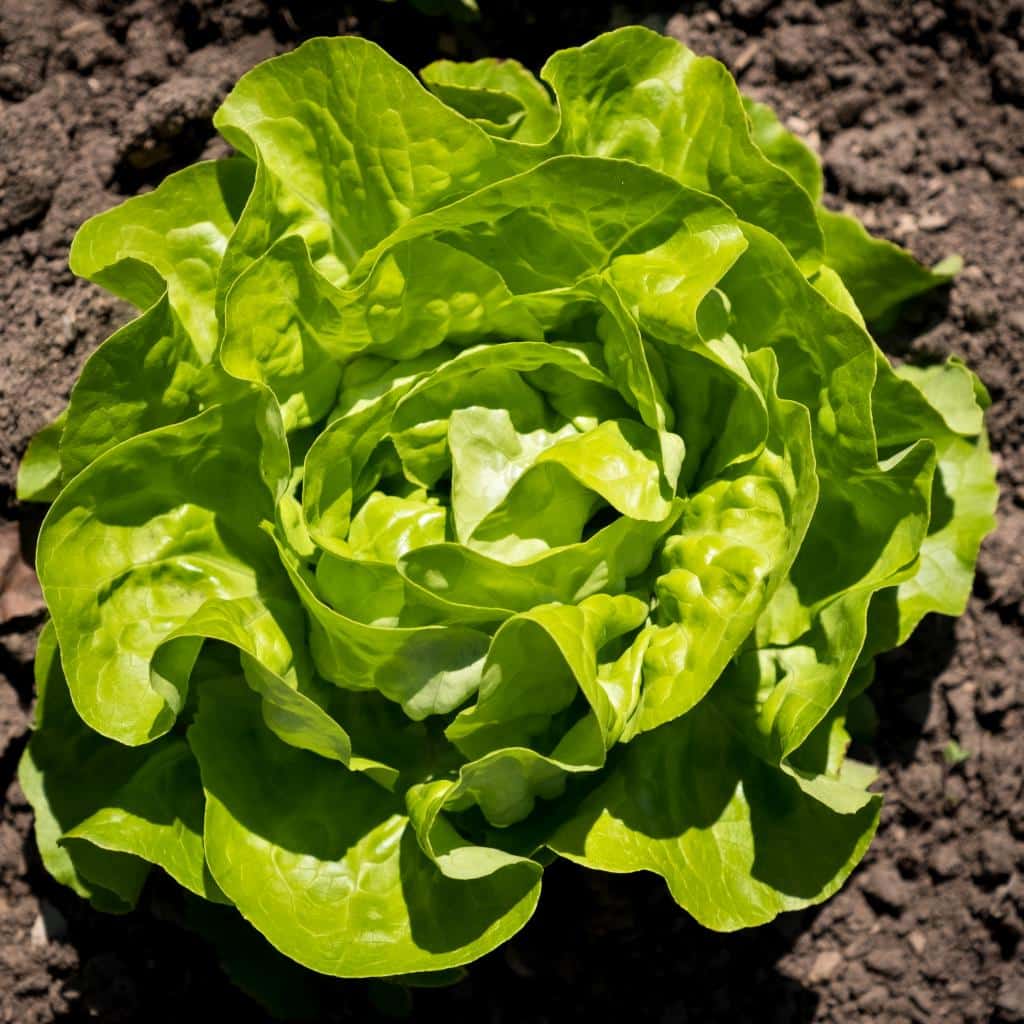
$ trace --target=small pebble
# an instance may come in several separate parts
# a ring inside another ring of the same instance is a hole
[[[871,950],[865,958],[865,962],[869,969],[877,973],[896,978],[904,972],[904,955],[898,946],[880,946]]]
[[[929,865],[932,872],[941,879],[953,878],[962,872],[963,867],[961,858],[955,848],[955,843],[939,847],[931,857]]]
[[[834,950],[827,950],[818,954],[808,973],[807,980],[812,984],[818,984],[830,978],[842,961],[842,957],[840,953]]]
[[[925,231],[937,231],[949,226],[953,219],[951,215],[940,212],[931,212],[923,215],[918,222],[921,229]]]
[[[906,906],[909,898],[909,887],[892,864],[878,863],[864,877],[862,885],[864,892],[891,911],[898,912]]]

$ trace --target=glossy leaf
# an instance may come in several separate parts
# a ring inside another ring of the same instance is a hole
[[[19,501],[30,501],[39,502],[52,501],[60,490],[61,482],[61,470],[59,448],[67,413],[65,409],[32,438],[19,464],[16,487],[16,495]]]
[[[208,359],[217,338],[214,306],[217,278],[223,252],[245,205],[253,178],[252,165],[246,160],[232,159],[197,164],[167,178],[155,191],[133,198],[87,221],[75,237],[69,259],[72,271],[100,284],[141,309],[147,309],[165,292],[198,351]]]
[[[654,871],[664,877],[676,901],[705,926],[724,932],[765,923],[780,913],[820,902],[838,889],[862,855],[876,828],[881,798],[874,796],[853,813],[844,813],[805,793],[790,775],[759,760],[734,733],[713,701],[683,718],[629,744],[604,781],[554,835],[549,844],[563,856],[589,867],[612,872]],[[815,837],[793,856],[793,836]]]
[[[168,645],[158,658],[159,646],[209,600],[253,597],[284,582],[271,542],[258,528],[260,518],[273,518],[274,494],[287,465],[276,408],[269,410],[262,396],[255,392],[235,407],[218,406],[180,424],[139,435],[102,455],[63,490],[48,514],[36,564],[62,649],[62,658],[78,711],[94,729],[121,742],[140,745],[168,731],[185,700],[188,675],[199,646],[189,640]]]
[[[236,686],[206,686],[200,696],[200,712],[188,738],[200,764],[206,796],[205,841],[211,873],[241,912],[283,953],[316,970],[351,978],[443,969],[475,959],[515,933],[530,918],[539,895],[539,874],[528,865],[511,864],[475,880],[448,879],[421,850],[401,804],[364,776],[279,742],[263,726],[256,701]]]

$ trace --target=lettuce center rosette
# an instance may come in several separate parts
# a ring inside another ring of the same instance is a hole
[[[325,974],[371,977],[443,970],[477,958],[513,935],[535,910],[544,866],[557,855],[608,872],[657,871],[689,914],[716,930],[752,926],[831,895],[861,858],[879,819],[870,769],[847,758],[846,720],[870,681],[874,654],[901,643],[927,612],[960,613],[996,497],[982,418],[988,397],[963,364],[893,369],[864,328],[908,297],[949,279],[821,206],[818,163],[764,108],[743,99],[722,65],[634,27],[554,55],[538,80],[513,61],[431,65],[421,83],[372,43],[353,38],[315,40],[246,74],[214,119],[239,156],[193,166],[82,226],[72,248],[71,267],[144,311],[89,358],[62,417],[35,439],[21,471],[21,496],[54,501],[39,537],[38,570],[52,619],[39,646],[37,730],[20,769],[46,865],[56,877],[108,910],[132,907],[153,864],[194,894],[231,906],[288,957]]]

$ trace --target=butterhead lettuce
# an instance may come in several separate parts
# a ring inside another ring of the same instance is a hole
[[[821,206],[818,162],[766,109],[743,99],[724,66],[642,28],[626,28],[551,57],[539,80],[514,61],[437,62],[416,78],[368,40],[316,39],[245,74],[214,118],[238,156],[192,166],[83,225],[73,244],[71,267],[141,309],[88,359],[62,418],[37,438],[22,467],[21,496],[53,501],[38,541],[38,571],[51,616],[37,656],[37,728],[20,769],[45,864],[56,877],[107,910],[131,908],[154,864],[195,895],[230,906],[288,957],[320,972],[353,978],[445,970],[486,954],[529,921],[553,856],[611,872],[656,871],[684,910],[715,930],[752,926],[835,893],[865,851],[879,818],[870,769],[847,758],[846,712],[870,681],[874,654],[902,643],[927,612],[961,613],[997,496],[983,421],[986,391],[963,364],[893,368],[865,329],[911,295],[949,279]]]

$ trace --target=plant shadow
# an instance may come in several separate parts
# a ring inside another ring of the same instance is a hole
[[[874,706],[878,722],[877,732],[870,744],[870,751],[881,763],[907,765],[915,759],[924,726],[931,712],[934,683],[950,663],[956,649],[955,620],[946,616],[928,614],[904,644],[877,657],[875,678],[867,693]],[[887,356],[896,361],[935,362],[941,355],[921,350],[921,343],[932,330],[950,319],[950,286],[944,286],[906,301],[887,324],[872,327],[876,340]],[[951,503],[941,486],[932,499],[940,502],[939,517],[951,515]],[[933,527],[944,525],[933,518]]]
[[[906,766],[915,760],[925,724],[931,712],[935,681],[951,662],[956,648],[955,619],[932,614],[926,617],[904,645],[877,658],[875,679],[867,693],[874,706],[878,721],[877,732],[870,745],[871,751],[882,763]]]
[[[811,1022],[818,1008],[819,996],[778,966],[813,919],[816,911],[784,916],[756,930],[727,934],[710,932],[676,906],[661,879],[646,873],[613,877],[559,860],[545,872],[545,890],[538,912],[525,929],[502,948],[474,965],[467,979],[454,988],[414,993],[416,1021],[442,1021],[469,1014],[475,1020],[562,1021],[629,1018],[678,1024],[713,1021]]]

